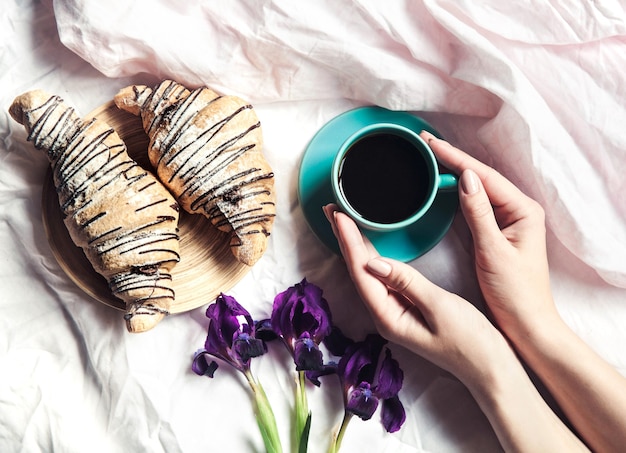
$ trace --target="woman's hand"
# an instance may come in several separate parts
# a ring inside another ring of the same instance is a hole
[[[501,174],[444,141],[436,138],[427,132],[422,132],[421,137],[427,141],[441,163],[460,176],[460,205],[473,237],[477,277],[483,294],[495,321],[502,331],[514,342],[521,342],[534,329],[546,329],[559,318],[551,295],[546,248],[545,216],[542,207],[524,194]]]
[[[495,327],[469,302],[431,283],[415,269],[401,262],[380,257],[369,241],[363,236],[354,222],[346,215],[338,211],[336,205],[328,205],[323,208],[337,238],[351,276],[362,299],[369,310],[380,334],[391,341],[402,345],[456,375],[468,388],[489,420],[506,451],[587,451],[584,446],[548,407],[533,385],[507,342]]]
[[[582,341],[561,319],[554,304],[550,290],[543,209],[537,203],[526,196],[500,174],[447,143],[423,131],[421,136],[427,141],[441,163],[460,175],[460,204],[473,237],[477,276],[484,296],[497,324],[512,342],[516,350],[543,382],[577,431],[595,451],[621,451],[626,443],[626,379]]]
[[[346,215],[338,211],[336,205],[328,205],[323,208],[337,238],[349,271],[359,293],[370,312],[380,334],[391,341],[402,345],[454,374],[469,387],[488,385],[490,371],[497,368],[499,362],[508,360],[514,355],[506,341],[493,325],[472,305],[457,295],[448,292],[432,283],[413,268],[401,262],[380,257],[369,241],[363,236],[354,222]]]

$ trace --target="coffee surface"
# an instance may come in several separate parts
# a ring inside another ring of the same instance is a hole
[[[353,209],[366,219],[377,223],[388,224],[402,221],[417,212],[426,200],[431,177],[425,159],[412,143],[400,136],[389,134],[377,134],[364,137],[355,142],[344,157],[339,177],[339,183],[344,196]]]

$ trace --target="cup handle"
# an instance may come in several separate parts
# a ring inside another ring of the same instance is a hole
[[[442,191],[449,191],[456,190],[458,185],[458,179],[455,174],[449,173],[440,173],[439,176],[438,189]]]

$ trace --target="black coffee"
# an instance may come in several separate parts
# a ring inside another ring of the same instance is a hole
[[[417,212],[426,201],[431,178],[424,158],[414,145],[402,137],[385,133],[368,135],[360,139],[351,147],[344,157],[339,177],[339,184],[345,198],[356,212],[369,221],[386,224],[402,221]]]

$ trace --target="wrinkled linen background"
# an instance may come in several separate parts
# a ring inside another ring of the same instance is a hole
[[[152,452],[263,451],[246,387],[241,377],[222,365],[213,380],[197,377],[190,370],[191,354],[203,345],[207,324],[204,307],[169,318],[151,332],[134,336],[126,333],[120,313],[87,297],[65,276],[50,251],[42,225],[40,201],[47,160],[26,141],[24,130],[6,112],[15,95],[37,87],[62,96],[84,114],[110,100],[120,87],[170,77],[193,86],[205,84],[220,92],[242,96],[255,104],[264,129],[266,155],[276,174],[278,214],[267,255],[230,291],[257,319],[269,315],[274,295],[304,278],[324,288],[337,325],[357,340],[374,328],[354,291],[341,260],[326,249],[308,229],[296,197],[298,164],[309,140],[331,118],[354,107],[373,104],[415,112],[428,120],[450,141],[498,169],[546,208],[552,283],[556,301],[565,319],[583,338],[621,372],[626,373],[623,326],[626,322],[626,75],[626,13],[618,1],[590,2],[531,1],[527,2],[426,0],[422,1],[242,1],[160,0],[89,2],[85,0],[46,1],[6,0],[0,13],[0,247],[0,451],[148,451]],[[465,388],[450,375],[395,345],[390,346],[406,374],[401,397],[408,411],[406,424],[398,434],[384,434],[377,413],[371,421],[352,420],[342,450],[389,452],[499,451],[500,447],[491,428]],[[436,283],[482,305],[472,269],[470,234],[460,214],[443,242],[412,264]],[[277,347],[253,365],[275,408],[285,448],[289,452],[289,417],[293,405],[291,360]],[[325,379],[321,388],[308,389],[314,416],[310,451],[326,451],[330,430],[341,420],[341,392],[334,378]]]

